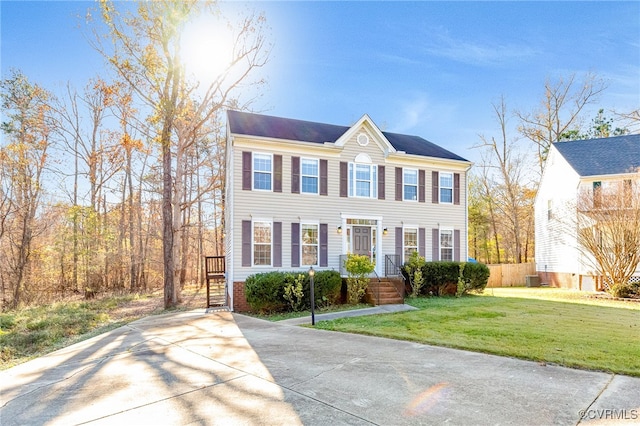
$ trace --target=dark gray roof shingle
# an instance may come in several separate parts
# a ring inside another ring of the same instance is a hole
[[[301,141],[314,143],[335,142],[350,129],[350,127],[283,118],[229,110],[227,114],[231,133],[238,134],[279,139]],[[403,151],[409,154],[462,161],[467,160],[449,151],[418,136],[414,136],[387,132],[382,132],[392,146],[398,151]]]
[[[623,174],[637,171],[640,166],[640,134],[634,134],[614,137],[553,143],[560,153],[580,176],[596,176],[614,174]]]

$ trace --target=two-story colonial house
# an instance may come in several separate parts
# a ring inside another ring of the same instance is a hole
[[[580,243],[581,222],[578,218],[582,210],[605,208],[626,208],[634,206],[619,206],[613,198],[636,194],[640,191],[640,134],[604,138],[553,143],[550,148],[535,201],[535,255],[537,272],[542,281],[552,286],[592,291],[601,290],[603,278],[594,263],[594,258]],[[589,232],[603,232],[601,228],[598,223],[593,223]],[[633,280],[640,281],[640,270],[636,270]]]
[[[467,173],[471,165],[469,161],[420,137],[381,131],[366,114],[352,126],[342,126],[233,111],[228,111],[226,204],[225,221],[228,300],[231,309],[243,310],[247,308],[244,296],[244,281],[250,274],[278,270],[305,271],[311,268],[341,270],[341,263],[347,253],[365,254],[373,259],[377,276],[384,276],[390,266],[397,268],[416,250],[428,260],[458,260],[467,258]]]

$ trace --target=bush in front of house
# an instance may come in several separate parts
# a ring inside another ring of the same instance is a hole
[[[364,295],[368,286],[370,280],[369,275],[374,271],[375,267],[369,256],[363,255],[349,254],[345,262],[345,269],[348,273],[347,282],[347,300],[349,304],[358,304]]]
[[[423,284],[419,294],[424,295],[431,295],[435,296],[452,295],[462,295],[471,292],[482,292],[488,283],[489,273],[489,268],[485,265],[481,263],[464,262],[442,261],[424,262],[421,266]],[[410,280],[415,277],[415,264],[408,262],[403,265],[402,270],[405,279]]]
[[[249,276],[245,281],[245,294],[247,302],[253,311],[263,313],[271,313],[310,309],[310,279],[307,271],[296,271],[292,272],[274,271],[275,272],[260,273]],[[314,278],[314,295],[317,306],[327,305],[335,303],[339,300],[342,280],[338,271],[326,270],[328,271],[316,271]],[[302,287],[302,295],[299,288]]]

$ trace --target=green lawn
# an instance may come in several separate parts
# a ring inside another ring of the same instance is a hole
[[[501,289],[487,289],[483,295],[458,298],[423,298],[406,300],[420,310],[393,314],[346,318],[316,323],[316,327],[329,330],[365,334],[514,357],[586,369],[607,371],[640,377],[640,303],[612,301],[585,298],[585,293],[556,289],[505,288]]]

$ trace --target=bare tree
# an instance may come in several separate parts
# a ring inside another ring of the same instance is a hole
[[[563,139],[564,135],[575,129],[580,129],[582,125],[583,114],[585,107],[597,101],[598,97],[607,87],[606,83],[599,77],[592,73],[587,73],[581,82],[576,81],[576,75],[572,74],[567,78],[560,78],[556,83],[548,79],[545,84],[545,91],[539,107],[531,112],[517,111],[516,115],[521,121],[519,128],[520,133],[536,145],[539,166],[541,173],[551,144]]]
[[[491,210],[494,232],[497,232],[498,221],[495,213],[499,213],[501,225],[503,232],[503,245],[507,244],[514,262],[521,264],[526,248],[523,244],[523,240],[527,240],[526,233],[529,229],[527,218],[532,215],[533,202],[527,195],[525,180],[526,176],[526,165],[525,156],[516,150],[515,141],[509,139],[507,133],[508,125],[507,108],[503,96],[499,103],[492,105],[500,128],[500,136],[488,138],[480,135],[481,143],[474,147],[484,149],[481,167],[484,171],[483,179],[486,194],[491,194]],[[498,240],[496,234],[496,245]]]
[[[250,15],[242,20],[234,36],[230,62],[223,71],[206,82],[190,83],[181,55],[181,33],[187,23],[202,13],[214,14],[218,11],[212,2],[170,0],[139,3],[137,13],[126,12],[120,13],[113,2],[102,0],[100,4],[102,19],[108,30],[109,45],[105,47],[102,37],[97,34],[94,45],[109,61],[120,78],[127,82],[150,111],[150,120],[156,125],[157,139],[161,147],[163,218],[163,225],[164,303],[167,308],[177,305],[179,298],[179,286],[175,285],[174,279],[176,270],[175,245],[176,228],[173,205],[181,201],[173,192],[174,185],[182,180],[182,176],[174,175],[174,154],[171,149],[176,146],[176,124],[179,117],[193,105],[192,99],[198,93],[199,100],[193,113],[192,132],[196,132],[214,113],[227,105],[232,94],[240,89],[240,84],[248,82],[249,73],[266,62],[267,54],[263,32],[264,19],[262,15]]]
[[[640,177],[632,179],[625,179],[621,181],[607,182],[582,189],[579,193],[576,204],[576,216],[574,230],[577,230],[577,238],[578,246],[587,261],[602,278],[604,287],[616,295],[630,290],[629,278],[634,274],[640,263],[640,197]]]
[[[8,270],[3,272],[3,277],[8,275],[8,282],[11,292],[11,306],[15,308],[20,304],[23,290],[28,282],[28,275],[32,252],[32,244],[37,225],[36,215],[41,203],[43,173],[47,164],[47,155],[51,142],[50,93],[39,86],[31,83],[21,72],[13,71],[10,77],[2,81],[0,86],[2,105],[7,121],[2,123],[2,130],[9,141],[7,145],[0,148],[0,153],[3,181],[3,195],[11,197],[12,213],[7,219],[10,223],[1,243],[4,260],[3,264]]]

